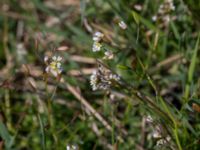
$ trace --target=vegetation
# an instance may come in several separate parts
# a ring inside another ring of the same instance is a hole
[[[13,150],[17,149],[50,150],[99,150],[103,149],[122,150],[150,150],[154,149],[171,150],[200,150],[200,144],[200,63],[199,42],[200,38],[198,14],[200,9],[199,1],[193,0],[116,0],[0,0],[0,7],[0,131],[0,149]]]

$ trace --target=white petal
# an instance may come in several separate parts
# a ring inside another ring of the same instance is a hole
[[[101,40],[99,37],[94,36],[93,39],[93,41],[98,42]]]
[[[104,34],[98,31],[96,32],[95,32],[94,36],[101,38],[105,35]]]
[[[50,70],[52,75],[56,77],[57,77],[59,73],[56,71],[52,69]]]
[[[61,68],[61,63],[59,61],[56,65],[57,68]]]
[[[51,58],[55,61],[58,59],[56,58],[58,57],[54,56]]]
[[[57,58],[57,61],[61,61],[62,59],[61,55],[60,57],[59,55]]]
[[[49,73],[50,69],[50,67],[48,65],[45,69],[45,72]]]
[[[49,59],[49,57],[47,56],[44,57],[44,62],[47,62]]]

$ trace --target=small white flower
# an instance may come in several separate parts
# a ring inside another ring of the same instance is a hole
[[[98,31],[96,32],[95,32],[94,36],[102,38],[104,35],[104,34]]]
[[[105,57],[104,55],[103,59],[113,59],[114,57],[114,55],[112,51],[105,51],[104,53]]]
[[[134,4],[134,8],[138,11],[141,11],[142,9],[142,5],[137,4],[135,6]]]
[[[53,56],[52,59],[53,60],[49,63],[45,69],[46,72],[49,73],[50,73],[57,77],[58,75],[62,73],[62,69],[61,64],[62,57],[58,56]],[[45,61],[45,58],[44,59]]]
[[[93,41],[95,42],[99,42],[104,36],[104,34],[98,31],[94,33],[96,34],[93,35]]]
[[[93,35],[93,41],[94,41],[92,49],[93,52],[96,52],[101,50],[102,44],[100,42],[101,40],[104,36],[104,34],[98,31],[94,33],[96,34]]]
[[[120,21],[118,24],[120,28],[124,30],[127,29],[127,26],[125,22],[124,21]]]
[[[92,49],[94,53],[95,52],[100,51],[102,46],[102,44],[98,42],[94,42],[93,45]]]
[[[104,34],[98,31],[94,33],[96,34],[93,35],[93,40],[96,41],[100,41],[104,36]]]
[[[115,95],[114,94],[110,94],[109,97],[112,101],[113,100],[115,99]]]
[[[152,18],[153,21],[156,21],[157,20],[157,16],[155,14]]]

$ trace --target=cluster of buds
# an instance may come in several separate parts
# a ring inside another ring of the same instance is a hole
[[[161,126],[158,124],[154,124],[154,119],[150,116],[152,115],[147,115],[149,116],[145,116],[144,118],[147,124],[148,123],[151,127],[152,125],[153,129],[149,135],[150,139],[152,136],[154,139],[158,139],[162,138],[162,133],[163,129],[162,131],[162,126]]]
[[[171,141],[171,137],[168,135],[164,137],[163,136],[163,131],[162,126],[161,126],[158,124],[154,124],[154,119],[149,115],[145,117],[145,121],[150,125],[153,127],[153,131],[150,133],[148,137],[151,138],[153,138],[157,140],[156,142],[156,146],[160,146],[162,147],[166,145]],[[174,145],[169,145],[172,146]]]
[[[45,64],[47,65],[45,69],[45,72],[49,74],[50,72],[53,76],[57,77],[61,74],[63,69],[62,69],[61,65],[62,57],[58,56],[53,56],[50,60],[48,56],[45,56],[44,59]]]
[[[162,3],[159,7],[158,13],[154,16],[152,18],[153,21],[160,21],[162,23],[164,24],[161,26],[168,26],[169,23],[171,18],[170,13],[171,12],[175,10],[175,7],[173,3],[173,0],[164,0],[163,5]]]
[[[101,50],[102,46],[101,41],[104,36],[104,34],[100,32],[95,32],[95,34],[93,36],[93,47],[92,48],[93,52],[97,52]],[[104,53],[104,55],[103,59],[108,59],[106,60],[110,59],[113,59],[114,55],[112,51],[108,50],[107,49]]]
[[[99,65],[99,66],[93,73],[90,78],[90,84],[92,87],[92,88],[94,91],[98,89],[102,90],[106,90],[110,89],[111,85],[113,85],[120,80],[120,77],[116,74],[114,74],[109,70],[102,65]]]
[[[154,128],[153,132],[151,134],[153,138],[158,139],[162,137],[161,132],[162,134],[162,130],[160,126],[158,125],[157,124]]]
[[[168,144],[171,140],[171,139],[168,135],[166,138],[162,138],[160,139],[156,142],[156,146],[162,146]]]
[[[102,39],[104,36],[104,34],[100,32],[95,32],[94,36],[93,37],[93,43],[94,41],[92,49],[94,53],[95,52],[96,52],[101,50],[102,44],[100,43]]]

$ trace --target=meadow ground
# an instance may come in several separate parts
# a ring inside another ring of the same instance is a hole
[[[200,150],[200,55],[199,51],[200,25],[200,1],[195,0],[92,0],[0,0],[0,137],[0,150],[64,150],[158,150]]]

